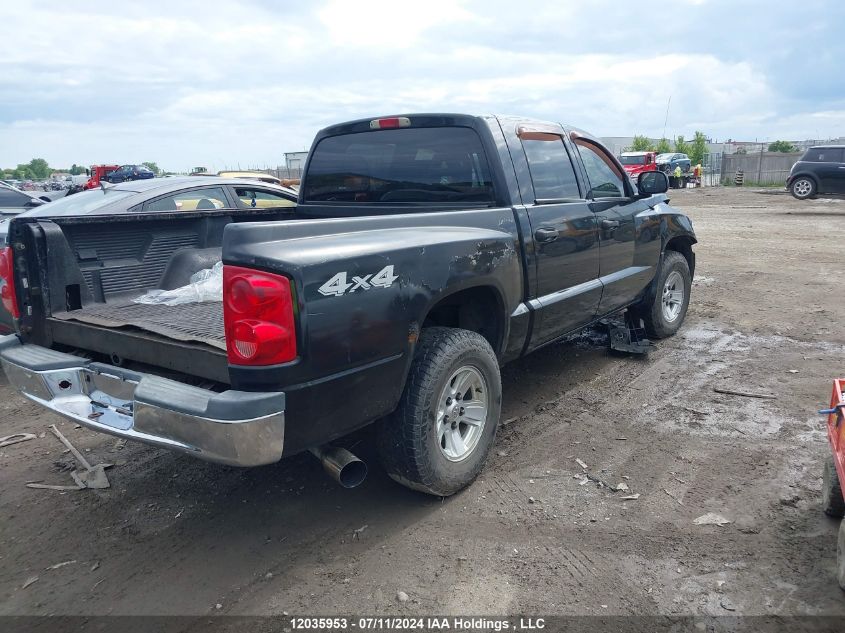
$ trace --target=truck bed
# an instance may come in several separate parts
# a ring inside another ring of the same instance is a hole
[[[116,303],[88,305],[78,310],[54,313],[51,317],[64,321],[73,321],[110,328],[132,328],[157,334],[172,339],[185,342],[201,343],[225,351],[226,347],[224,331],[222,302],[209,302],[185,304],[175,306],[138,304],[126,300]]]

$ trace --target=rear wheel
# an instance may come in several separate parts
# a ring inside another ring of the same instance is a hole
[[[633,309],[634,314],[643,319],[647,334],[653,338],[664,338],[675,334],[684,320],[689,304],[691,288],[691,276],[687,260],[680,252],[666,250],[656,281],[654,294],[647,295],[643,302]]]
[[[832,454],[825,462],[823,472],[822,501],[824,512],[831,517],[842,518],[845,514],[845,500],[843,497],[841,485],[834,463]]]
[[[817,188],[815,181],[811,178],[802,176],[794,180],[790,186],[790,193],[797,199],[802,200],[810,198],[816,194]]]
[[[407,487],[438,496],[450,496],[470,484],[481,471],[494,441],[501,405],[501,381],[497,359],[487,340],[478,333],[460,329],[433,327],[424,330],[421,334],[405,389],[395,412],[380,422],[378,428],[378,442],[381,459],[390,477]]]

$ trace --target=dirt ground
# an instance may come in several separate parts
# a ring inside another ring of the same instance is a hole
[[[821,513],[819,498],[822,464],[829,451],[817,409],[828,403],[831,379],[843,373],[845,200],[796,201],[787,195],[729,189],[673,191],[672,203],[692,216],[700,240],[691,307],[683,330],[644,358],[616,356],[585,340],[551,346],[504,369],[504,424],[483,475],[466,491],[444,501],[406,490],[385,477],[363,438],[355,449],[369,461],[371,474],[361,487],[347,492],[329,480],[309,455],[250,471],[227,468],[79,429],[25,401],[3,382],[0,386],[0,435],[30,431],[40,438],[0,450],[0,614],[527,614],[630,615],[679,614],[845,614],[845,596],[834,581],[836,522]],[[72,461],[52,435],[40,436],[54,422],[94,463],[111,462],[111,489],[62,492],[26,488],[25,482],[72,483],[65,467]],[[775,394],[777,399],[757,399],[714,393],[714,386]],[[582,480],[581,459],[588,473],[610,484],[626,483],[630,491],[617,493]],[[732,523],[721,527],[692,523],[708,511],[725,515]]]

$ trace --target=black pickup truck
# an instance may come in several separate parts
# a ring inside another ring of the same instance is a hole
[[[342,123],[319,131],[308,157],[297,206],[280,210],[271,220],[239,209],[51,217],[35,213],[14,218],[0,263],[3,302],[16,314],[16,333],[0,339],[0,359],[10,382],[32,400],[89,428],[228,464],[255,467],[310,449],[348,486],[362,477],[354,456],[330,449],[330,442],[376,421],[379,452],[388,473],[401,484],[436,495],[455,494],[479,473],[493,443],[502,403],[500,366],[610,315],[630,309],[654,339],[669,336],[679,329],[688,308],[696,240],[690,220],[667,204],[665,174],[646,171],[634,185],[614,156],[591,135],[562,125],[521,118],[451,114],[410,114]],[[168,306],[133,303],[145,290],[176,288],[192,273],[223,261],[222,300]]]

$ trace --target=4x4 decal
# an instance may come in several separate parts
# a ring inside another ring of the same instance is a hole
[[[345,271],[339,272],[333,276],[318,288],[319,293],[325,296],[341,296],[347,293],[352,293],[358,290],[367,290],[377,287],[386,288],[391,286],[398,278],[394,273],[394,266],[390,265],[385,267],[375,274],[370,274],[362,276],[351,276],[351,284],[348,280],[348,273]]]

